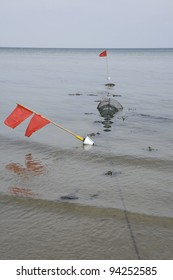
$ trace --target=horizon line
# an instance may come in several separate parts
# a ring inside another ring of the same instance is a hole
[[[106,49],[104,50],[123,49],[173,49],[173,47],[106,47],[108,48],[104,47],[35,47],[27,46],[29,47],[23,46],[0,46],[1,49],[9,48],[24,49],[90,49],[95,50],[93,49],[99,50]]]

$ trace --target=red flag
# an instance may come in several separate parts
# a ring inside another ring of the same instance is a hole
[[[33,133],[35,132],[46,125],[50,123],[51,122],[40,115],[36,114],[34,114],[34,115],[30,121],[30,122],[26,130],[25,135],[25,136],[30,137],[32,134]]]
[[[106,50],[102,52],[98,55],[101,57],[103,57],[107,56],[107,51]]]
[[[31,115],[33,114],[33,112],[18,104],[11,114],[8,116],[4,122],[6,125],[12,128],[18,127],[17,126]]]

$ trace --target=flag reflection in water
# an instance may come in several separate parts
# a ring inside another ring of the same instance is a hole
[[[34,160],[32,154],[30,153],[25,155],[25,164],[24,166],[18,163],[11,163],[7,165],[6,166],[7,169],[12,172],[18,175],[22,175],[26,176],[31,174],[35,176],[39,175],[44,174],[46,173],[46,169],[45,166],[40,163],[40,161],[36,160]]]
[[[47,173],[46,172],[46,170],[45,166],[40,163],[40,161],[36,160],[34,160],[32,154],[30,153],[25,155],[25,163],[26,164],[22,165],[18,163],[14,163],[14,162],[7,165],[6,166],[7,170],[19,176],[26,178],[30,176],[36,176]],[[31,198],[38,197],[38,194],[34,193],[31,189],[23,187],[15,186],[11,187],[9,187],[10,194],[17,196],[28,197],[33,197]]]
[[[27,197],[32,197],[32,198],[36,196],[37,196],[39,195],[34,193],[34,191],[33,193],[31,189],[18,187],[10,187],[9,190],[12,195]]]

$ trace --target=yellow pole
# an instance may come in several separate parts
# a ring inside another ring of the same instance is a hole
[[[36,114],[42,117],[47,120],[54,125],[59,128],[63,130],[77,138],[78,140],[83,141],[84,141],[85,138],[82,137],[78,135],[73,132],[71,132],[71,131],[56,123],[40,114],[36,112],[35,112],[28,108],[22,105],[17,103],[17,105],[18,105]]]

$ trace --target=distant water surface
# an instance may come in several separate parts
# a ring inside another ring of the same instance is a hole
[[[106,58],[99,58],[100,49],[46,49],[0,48],[0,90],[1,94],[0,127],[0,160],[1,164],[0,175],[0,259],[168,259],[173,259],[173,179],[172,175],[173,165],[173,59],[173,49],[108,49],[108,63],[111,81],[117,85],[113,88],[106,88]],[[90,136],[96,144],[92,147],[85,146],[73,136],[50,124],[35,133],[29,139],[24,136],[29,119],[13,130],[3,124],[4,120],[15,107],[16,103],[20,103],[83,137]],[[98,102],[109,96],[122,104],[123,110],[110,119],[103,118],[97,109]]]

